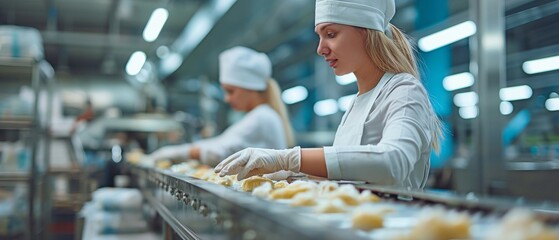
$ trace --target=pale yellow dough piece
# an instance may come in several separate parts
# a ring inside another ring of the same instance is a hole
[[[311,192],[307,192],[296,195],[293,199],[293,201],[289,204],[292,206],[314,206],[317,204],[316,199],[316,195]]]
[[[288,186],[290,184],[286,181],[277,181],[279,182],[275,182],[273,185],[273,188],[276,189],[284,188]]]
[[[319,192],[322,194],[326,194],[334,191],[339,188],[339,187],[338,183],[331,181],[322,181],[318,184],[319,188]]]
[[[232,180],[230,178],[222,177],[224,178],[219,178],[217,181],[218,184],[229,187],[230,186],[232,186]]]
[[[372,211],[358,211],[352,215],[352,227],[356,229],[360,229],[365,231],[369,231],[373,229],[380,228],[383,226],[383,214],[378,212]]]
[[[126,154],[126,160],[131,163],[136,164],[140,162],[140,161],[145,155],[142,151],[141,149],[134,149],[132,150]]]
[[[200,179],[204,179],[203,178],[207,173],[211,169],[208,166],[202,165],[192,174],[192,178],[193,177]]]
[[[302,185],[294,186],[290,186],[292,185],[286,187],[278,189],[275,190],[270,193],[270,198],[273,199],[290,199],[292,198],[296,195],[300,193],[309,191],[309,188]]]
[[[515,239],[538,240],[559,240],[559,232],[545,225],[541,220],[537,219],[535,215],[530,210],[517,208],[509,211],[503,218],[500,223],[489,231],[484,238],[488,240],[493,239]]]
[[[364,190],[366,191],[362,191],[358,198],[359,202],[363,203],[372,202],[378,202],[382,199],[376,195],[370,192],[372,191],[369,190]]]
[[[268,182],[264,182],[263,184],[253,189],[252,194],[254,196],[262,198],[267,198],[270,192],[271,190],[272,192],[272,185]]]
[[[330,198],[336,198],[341,200],[347,205],[352,206],[356,206],[360,203],[358,199],[358,196],[343,192],[335,192],[330,195]]]
[[[359,193],[356,188],[352,185],[343,185],[338,188],[333,191],[334,192],[326,193],[328,197],[328,198],[335,199],[339,199],[343,201],[346,205],[352,206],[356,206],[360,204],[359,197]]]
[[[321,213],[343,213],[347,211],[343,202],[339,199],[332,199],[334,200],[324,202],[320,202],[319,205],[316,206],[315,211]]]
[[[244,180],[243,179],[241,186],[243,191],[248,192],[252,192],[254,188],[255,188],[261,185],[266,182],[268,182],[273,185],[273,181],[270,179],[259,176],[253,176]]]
[[[409,237],[412,239],[431,239],[436,240],[459,239],[469,239],[469,234],[471,223],[469,217],[465,214],[439,214],[435,213],[419,220],[418,224],[413,227]]]
[[[167,169],[171,167],[172,166],[172,162],[169,160],[160,160],[158,161],[157,161],[155,166],[157,167],[155,168],[162,169]]]

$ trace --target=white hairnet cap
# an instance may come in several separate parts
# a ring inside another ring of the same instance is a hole
[[[383,32],[388,28],[390,20],[394,17],[395,11],[395,0],[316,0],[315,11],[315,26],[321,23],[335,23],[371,29],[377,30]]]
[[[228,84],[251,90],[261,91],[266,89],[268,79],[271,78],[271,71],[272,69],[271,62],[266,54],[255,51],[245,47],[237,46],[222,52],[219,56],[219,78],[221,83]]]

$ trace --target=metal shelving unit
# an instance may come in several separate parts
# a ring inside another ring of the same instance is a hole
[[[34,59],[20,58],[16,59],[8,58],[0,58],[0,96],[7,99],[16,97],[20,87],[25,86],[31,87],[33,95],[31,104],[25,109],[14,108],[18,114],[12,114],[13,106],[3,106],[0,116],[0,141],[6,144],[2,158],[0,174],[0,188],[5,190],[6,195],[19,189],[24,189],[24,194],[18,196],[27,198],[22,208],[26,212],[21,217],[23,218],[22,227],[11,232],[7,227],[6,232],[0,233],[0,238],[15,239],[47,239],[50,214],[50,187],[48,175],[49,161],[49,137],[48,130],[50,115],[50,102],[52,91],[52,79],[42,69],[41,64],[45,64]],[[41,90],[46,94],[46,109],[39,109]],[[17,157],[8,158],[7,152],[11,148]],[[5,224],[9,226],[11,220],[9,218]],[[13,200],[19,204],[19,199]],[[8,102],[3,100],[4,104]]]

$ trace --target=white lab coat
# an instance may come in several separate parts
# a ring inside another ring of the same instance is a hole
[[[409,74],[396,74],[386,73],[375,88],[361,95],[356,96],[342,119],[337,131],[333,146],[324,148],[328,179],[361,180],[376,184],[406,187],[417,189],[423,188],[428,177],[429,163],[434,126],[434,114],[426,91],[418,79]]]
[[[267,104],[261,104],[248,113],[239,121],[229,127],[220,135],[213,138],[203,140],[192,143],[200,148],[200,159],[202,163],[212,166],[216,165],[226,157],[236,152],[248,147],[265,148],[280,149],[284,149],[288,147],[284,129],[282,121],[278,113]]]

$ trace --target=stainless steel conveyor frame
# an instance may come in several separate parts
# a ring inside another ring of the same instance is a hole
[[[126,165],[147,200],[155,209],[164,221],[164,231],[165,239],[171,239],[173,233],[184,239],[346,239],[361,239],[367,236],[347,228],[343,228],[338,225],[320,221],[305,215],[305,209],[290,207],[285,204],[254,197],[248,193],[242,192],[213,183],[164,170],[155,169],[132,165]],[[519,207],[531,209],[539,219],[553,225],[559,225],[559,205],[550,202],[534,204],[512,199],[505,199],[477,197],[472,195],[463,196],[426,190],[422,191],[412,190],[353,182],[343,181],[339,183],[351,183],[361,190],[367,189],[378,195],[386,202],[393,202],[397,204],[417,206],[421,208],[428,206],[441,205],[449,209],[490,216],[501,216],[512,208]]]

